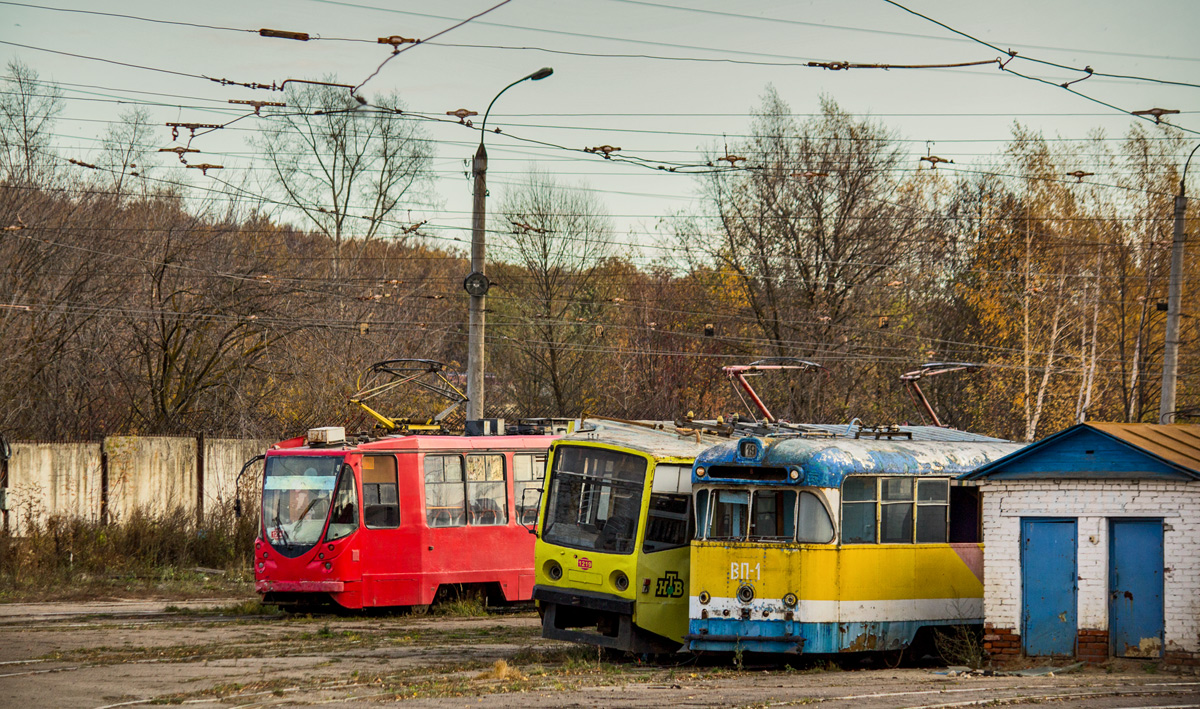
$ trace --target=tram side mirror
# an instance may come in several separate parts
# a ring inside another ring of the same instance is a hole
[[[539,488],[527,487],[522,492],[521,500],[519,501],[520,521],[521,525],[526,528],[529,533],[537,537],[537,520],[543,489]],[[525,504],[529,493],[537,493],[532,505]]]
[[[241,486],[241,481],[243,476],[251,466],[260,461],[265,460],[265,455],[260,454],[252,458],[245,463],[235,479],[235,500],[234,511],[236,520],[242,518],[242,503],[240,498]]]

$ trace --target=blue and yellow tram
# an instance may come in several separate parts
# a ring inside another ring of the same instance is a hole
[[[696,458],[692,479],[697,532],[692,544],[687,647],[694,651],[789,653],[832,653],[907,649],[923,627],[982,624],[982,550],[977,490],[955,485],[955,478],[1022,447],[1018,444],[945,428],[902,427],[837,435],[827,426],[825,437],[811,428],[803,435],[748,435],[710,448]]]

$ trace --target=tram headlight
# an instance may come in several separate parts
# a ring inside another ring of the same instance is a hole
[[[705,468],[701,467],[698,467],[695,472],[697,477],[699,478],[703,478],[704,477],[706,473]]]
[[[790,471],[789,476],[791,480],[796,481],[800,478],[800,471],[796,468],[792,468]]]
[[[548,578],[553,581],[557,581],[561,579],[563,575],[563,571],[561,565],[557,562],[553,560],[548,560],[544,566],[544,571]]]
[[[614,587],[619,591],[624,591],[628,589],[629,585],[629,580],[624,572],[618,570],[613,572],[611,576],[611,581]]]
[[[737,597],[739,601],[745,604],[752,602],[755,596],[754,589],[748,585],[741,585],[737,592]]]
[[[711,599],[710,594],[706,591],[702,591],[699,595],[698,599],[701,604],[705,605],[709,603]]]
[[[792,593],[787,593],[783,598],[783,602],[785,606],[789,607],[793,607],[796,605],[798,600],[796,594]]]

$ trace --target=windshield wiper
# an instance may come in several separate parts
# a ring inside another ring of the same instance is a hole
[[[322,500],[322,498],[318,497],[310,501],[303,511],[299,515],[296,520],[296,524],[298,524],[304,520],[309,511],[311,511],[316,504]]]

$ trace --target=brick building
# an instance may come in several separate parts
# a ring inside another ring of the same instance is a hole
[[[1165,666],[1200,672],[1200,463],[1200,425],[1171,425],[1087,423],[1069,428],[964,476],[964,482],[981,486],[983,511],[985,643],[992,656],[1071,656],[1096,663],[1112,657],[1161,658]]]

